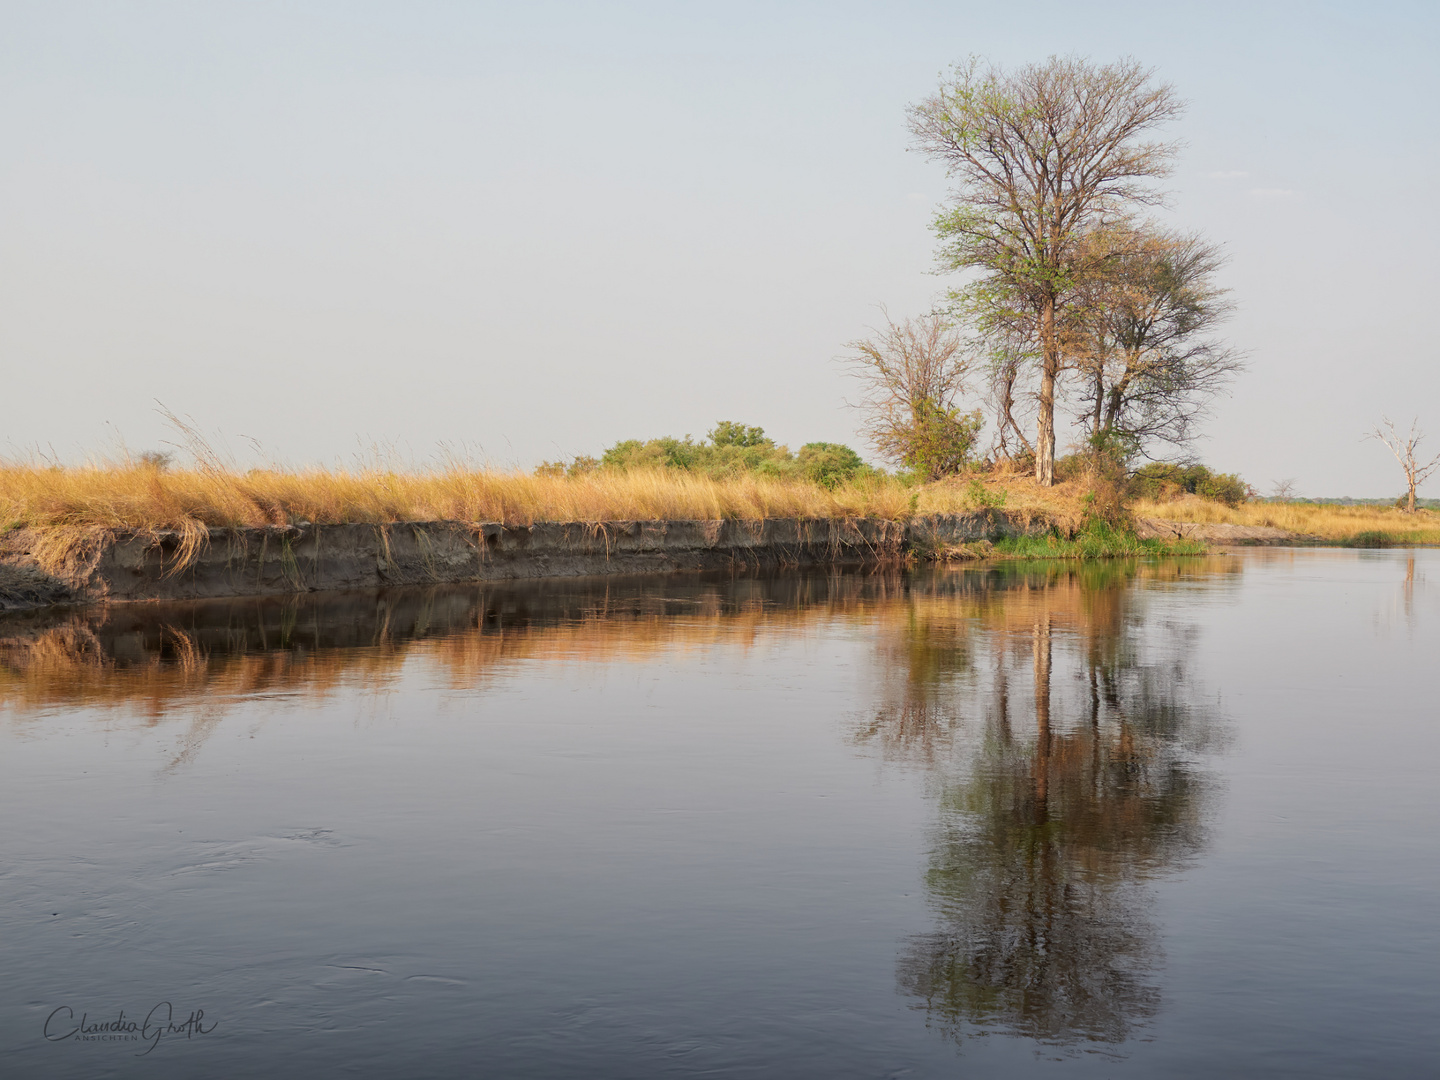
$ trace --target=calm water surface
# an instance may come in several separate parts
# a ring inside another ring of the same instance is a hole
[[[77,612],[0,621],[0,1050],[5,1074],[30,1077],[491,1076],[499,1077],[1436,1076],[1431,1034],[1440,1015],[1440,733],[1434,663],[1440,641],[1440,552],[1271,551],[1168,562],[852,574],[606,580]]]

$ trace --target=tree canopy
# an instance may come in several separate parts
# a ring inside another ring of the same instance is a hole
[[[1039,370],[1035,449],[1036,478],[1043,484],[1054,483],[1056,391],[1060,374],[1073,363],[1085,322],[1079,312],[1086,286],[1107,270],[1116,253],[1095,242],[1131,220],[1138,209],[1162,202],[1154,182],[1169,173],[1176,145],[1151,139],[1152,131],[1181,114],[1183,105],[1170,85],[1154,81],[1152,71],[1129,59],[1101,66],[1082,59],[1054,57],[1009,71],[974,59],[957,67],[934,94],[910,109],[910,126],[916,147],[943,164],[956,187],[934,224],[942,269],[971,272],[969,280],[952,294],[988,332],[1007,339],[1009,355],[1034,362]]]

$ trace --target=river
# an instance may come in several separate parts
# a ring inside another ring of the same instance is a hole
[[[33,1077],[345,1076],[384,1077],[1398,1077],[1435,1075],[1430,1035],[1440,1008],[1437,648],[1440,644],[1440,553],[1276,549],[1163,561],[1000,565],[934,570],[592,579],[37,613],[0,621],[0,1047],[6,1075]]]

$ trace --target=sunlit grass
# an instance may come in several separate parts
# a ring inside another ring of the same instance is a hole
[[[1167,502],[1135,502],[1131,509],[1136,516],[1170,521],[1229,524],[1280,528],[1304,536],[1363,546],[1383,546],[1387,544],[1440,544],[1440,516],[1424,509],[1412,515],[1395,508],[1371,505],[1353,506],[1283,502],[1248,502],[1234,508],[1192,496]]]
[[[0,466],[0,529],[33,528],[38,534],[30,548],[46,568],[58,567],[108,534],[131,530],[144,534],[179,533],[179,565],[185,565],[206,542],[212,529],[268,526],[425,521],[497,522],[512,526],[551,522],[870,517],[897,520],[923,507],[921,512],[965,509],[965,494],[959,490],[915,491],[891,477],[873,477],[831,489],[800,480],[783,480],[751,475],[719,480],[676,470],[599,471],[574,478],[456,467],[406,471],[383,469],[231,470],[209,464],[195,469],[163,469],[141,463],[105,463],[61,468],[18,463]]]
[[[107,537],[120,532],[179,535],[178,567],[186,565],[207,543],[212,529],[317,524],[383,524],[431,521],[496,522],[511,526],[564,522],[805,518],[902,520],[915,515],[1002,511],[1014,522],[1040,525],[1066,537],[1081,530],[1093,505],[1087,487],[1078,481],[1041,489],[1027,476],[964,477],[916,487],[892,476],[872,474],[832,489],[800,479],[782,479],[751,474],[721,480],[679,470],[601,470],[577,476],[547,476],[452,465],[408,470],[388,468],[238,470],[199,454],[197,468],[170,469],[131,460],[62,467],[31,463],[0,464],[0,529],[31,528],[30,551],[51,571],[97,550]],[[1118,533],[1103,540],[1082,535],[1067,544],[1063,557],[1156,553],[1132,538]],[[1049,540],[1039,557],[1055,557]]]
[[[82,526],[148,530],[278,525],[453,520],[528,525],[544,521],[574,521],[867,516],[894,518],[908,513],[911,493],[893,480],[867,481],[830,490],[813,484],[748,476],[721,481],[679,471],[600,472],[573,478],[484,470],[442,469],[408,472],[372,470],[343,471],[320,469],[281,471],[162,470],[144,465],[109,465],[57,468],[0,466],[0,517],[7,526]]]
[[[379,523],[442,520],[530,525],[540,522],[584,522],[641,520],[875,517],[895,521],[913,514],[964,513],[989,504],[1025,515],[1050,512],[1079,523],[1084,507],[1075,484],[1042,489],[1023,477],[994,482],[950,481],[916,487],[889,476],[871,476],[833,488],[754,475],[719,480],[680,470],[599,471],[571,478],[459,467],[404,471],[378,469],[230,470],[215,468],[174,470],[129,463],[104,463],[74,467],[47,467],[24,464],[0,465],[0,527],[85,527],[150,531],[301,524]]]

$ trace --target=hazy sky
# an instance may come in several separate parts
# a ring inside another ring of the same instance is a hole
[[[947,185],[940,168],[907,149],[904,108],[933,90],[943,69],[972,52],[1009,65],[1069,52],[1104,61],[1131,54],[1174,83],[1192,107],[1171,132],[1188,143],[1172,182],[1171,224],[1204,230],[1233,256],[1224,276],[1240,307],[1228,333],[1252,364],[1208,426],[1202,458],[1259,486],[1294,476],[1304,494],[1393,495],[1403,484],[1384,448],[1359,438],[1383,414],[1420,418],[1440,452],[1440,350],[1432,324],[1436,283],[1440,6],[1433,3],[842,4],[240,3],[6,3],[0,4],[0,422],[9,455],[40,447],[68,461],[124,443],[140,451],[171,437],[153,402],[190,416],[237,453],[296,464],[347,462],[374,444],[423,462],[443,443],[504,466],[599,450],[619,438],[706,432],[719,417],[760,425],[782,442],[859,441],[836,356],[888,305],[894,316],[927,311],[946,283],[932,274],[931,216]]]

